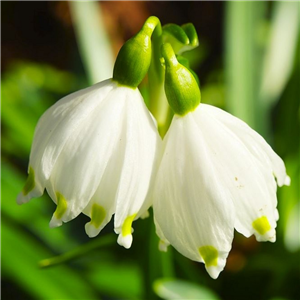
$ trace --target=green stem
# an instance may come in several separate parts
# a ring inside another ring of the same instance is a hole
[[[172,250],[170,246],[167,252],[162,252],[158,250],[159,239],[155,231],[155,226],[152,220],[149,224],[148,257],[148,265],[146,266],[144,271],[146,283],[146,293],[149,299],[159,299],[153,290],[153,284],[156,280],[161,278],[170,277],[175,278],[174,263],[173,259]],[[153,212],[152,210],[151,214],[152,216]]]
[[[149,92],[150,101],[149,102],[149,108],[151,112],[157,121],[159,133],[163,138],[170,124],[172,117],[172,113],[167,100],[164,89],[164,68],[161,63],[161,47],[163,42],[162,37],[162,30],[160,24],[156,28],[156,29],[153,35],[152,44],[152,57],[150,66],[148,74]]]
[[[68,252],[61,254],[57,256],[42,260],[38,263],[41,268],[46,268],[68,262],[82,256],[87,254],[89,252],[98,248],[107,246],[113,244],[115,240],[115,235],[111,234],[106,236],[100,238],[100,237],[76,248]]]

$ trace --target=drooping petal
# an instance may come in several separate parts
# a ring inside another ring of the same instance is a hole
[[[35,172],[35,179],[38,185],[39,185],[44,189],[45,185],[45,181],[49,178],[55,163],[68,138],[74,131],[78,129],[85,120],[103,100],[109,92],[116,84],[110,80],[106,80],[91,87],[76,92],[65,97],[56,103],[45,112],[40,119],[37,125],[35,132],[31,151],[29,164]]]
[[[220,122],[237,136],[245,145],[251,153],[265,165],[269,165],[270,168],[276,177],[279,186],[286,185],[290,185],[290,178],[287,176],[285,166],[283,160],[278,156],[264,139],[264,138],[255,131],[244,122],[228,113],[218,108],[205,104],[201,104],[201,109],[206,111],[204,112]]]
[[[160,240],[158,246],[160,251],[165,252],[167,252],[168,248],[168,247],[170,244],[170,243],[166,238],[163,233],[162,229],[161,229],[159,224],[156,220],[154,215],[154,220],[156,231],[156,233]]]
[[[117,85],[110,80],[106,80],[93,86],[71,94],[63,98],[48,109],[41,117],[37,124],[31,150],[28,171],[28,178],[22,191],[17,198],[17,203],[20,204],[27,202],[34,197],[39,197],[44,193],[45,186],[54,165],[66,140],[81,123],[101,102],[112,88]]]
[[[122,101],[123,94],[117,89],[113,89],[100,105],[93,110],[89,115],[81,124],[64,143],[64,146],[53,168],[49,181],[46,182],[48,192],[54,201],[57,202],[57,193],[61,194],[66,201],[67,205],[63,214],[58,217],[56,213],[54,213],[50,226],[57,226],[74,218],[86,207],[98,188],[101,179],[104,173],[110,158],[118,146],[118,142],[122,128],[122,118],[124,118],[124,101]]]
[[[85,225],[85,231],[89,237],[93,237],[97,236],[100,232],[111,219],[112,215],[114,214],[116,205],[115,200],[115,195],[118,184],[118,178],[119,180],[118,171],[118,163],[111,161],[105,171],[100,184],[95,193],[91,199],[89,203],[83,212],[92,219]]]
[[[113,149],[113,151],[109,159],[103,174],[100,180],[100,183],[95,193],[90,201],[88,205],[83,212],[91,218],[91,221],[86,224],[85,228],[87,233],[89,237],[94,237],[99,234],[99,233],[110,220],[112,216],[116,210],[116,196],[118,189],[119,182],[123,164],[124,156],[124,150],[126,146],[126,140],[124,137],[124,117],[123,120],[118,120],[123,123],[120,125],[120,129],[118,136],[116,140],[117,145]]]
[[[233,236],[234,222],[234,210],[231,199],[231,194],[219,184],[219,170],[213,154],[206,144],[206,140],[194,120],[193,115],[190,113],[183,117],[174,116],[173,120],[163,144],[164,144],[163,154],[157,175],[153,192],[154,202],[153,208],[155,221],[158,226],[157,231],[164,234],[160,238],[165,243],[171,243],[180,253],[193,260],[205,263],[205,266],[211,277],[216,278],[223,269],[230,249]]]
[[[201,104],[193,114],[194,118],[203,134],[207,146],[209,150],[214,156],[218,172],[219,184],[222,185],[224,190],[228,190],[235,207],[236,213],[236,217],[235,228],[247,237],[254,234],[258,241],[275,241],[276,237],[275,228],[278,215],[276,208],[277,204],[276,191],[276,182],[273,175],[273,171],[274,163],[270,158],[272,149],[263,144],[262,138],[242,122],[233,116],[231,121],[231,116],[227,113],[225,121],[220,110]],[[277,176],[281,178],[285,170],[282,166]],[[264,152],[267,148],[268,152]]]
[[[132,242],[131,227],[131,223],[145,213],[151,204],[146,197],[149,189],[150,183],[153,177],[153,171],[156,165],[157,150],[161,141],[155,124],[145,105],[142,96],[138,90],[124,89],[123,93],[126,94],[124,114],[126,115],[123,125],[123,138],[125,141],[122,155],[123,159],[119,182],[116,197],[115,232],[119,234],[118,243],[122,245],[126,248],[130,247]]]
[[[28,176],[25,184],[21,192],[18,194],[17,199],[17,203],[20,205],[27,202],[32,198],[37,197],[39,197],[43,194],[44,190],[44,186],[42,186],[40,180],[36,177],[36,173],[34,169],[29,165],[28,172]]]

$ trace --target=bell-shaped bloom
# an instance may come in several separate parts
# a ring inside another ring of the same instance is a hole
[[[91,218],[90,222],[86,224],[86,232],[91,237],[95,237],[109,221],[114,213],[115,232],[119,234],[118,243],[129,249],[132,241],[131,223],[145,213],[151,204],[145,201],[154,169],[157,151],[160,141],[155,122],[149,112],[138,89],[122,86],[112,80],[107,80],[67,96],[59,101],[45,112],[39,121],[36,129],[29,162],[29,176],[24,188],[16,200],[20,204],[28,201],[33,197],[38,197],[42,195],[45,188],[57,206],[50,223],[51,227],[59,226],[64,222],[68,222],[82,212]]]
[[[193,260],[205,263],[206,268],[211,277],[216,278],[223,269],[232,243],[234,228],[239,232],[248,237],[254,234],[258,241],[275,241],[275,229],[278,218],[276,191],[276,179],[279,186],[288,185],[289,181],[283,161],[271,148],[262,137],[242,121],[218,108],[209,105],[201,104],[194,110],[183,116],[175,115],[163,143],[161,159],[153,191],[155,221],[162,249],[171,243],[180,253]]]
[[[248,237],[254,234],[258,241],[275,241],[275,229],[278,218],[276,191],[277,185],[289,184],[290,179],[287,175],[283,161],[271,148],[263,138],[242,121],[223,111],[210,105],[200,104],[201,96],[197,82],[189,70],[178,62],[172,48],[169,44],[164,44],[162,48],[166,69],[165,90],[169,103],[175,114],[163,143],[160,161],[152,193],[154,213],[157,233],[161,240],[160,249],[164,251],[169,244],[173,245],[178,251],[190,259],[204,263],[207,271],[212,278],[217,278],[219,274],[224,268],[233,238],[234,229]]]

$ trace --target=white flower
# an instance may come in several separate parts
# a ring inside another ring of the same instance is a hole
[[[183,116],[175,115],[168,132],[163,142],[162,156],[155,182],[153,193],[154,205],[154,215],[157,231],[161,241],[160,247],[163,251],[169,243],[173,245],[180,253],[193,260],[205,263],[206,268],[211,277],[216,278],[223,269],[232,243],[234,228],[239,232],[248,237],[254,234],[258,241],[275,241],[275,229],[278,218],[275,176],[279,186],[288,185],[289,181],[283,161],[271,148],[263,138],[242,121],[223,111],[210,105],[200,104],[195,110]]]
[[[131,223],[145,213],[151,204],[145,200],[147,195],[155,164],[156,155],[160,140],[154,120],[147,110],[142,97],[138,89],[121,86],[110,79],[72,94],[62,99],[46,111],[37,125],[31,152],[29,166],[29,176],[24,188],[17,200],[19,204],[29,201],[33,197],[38,197],[42,195],[45,188],[57,206],[50,223],[51,227],[59,226],[64,222],[68,222],[82,212],[89,216],[92,220],[85,226],[87,234],[91,237],[95,237],[115,213],[115,231],[119,234],[118,243],[129,249],[132,242],[132,234]]]

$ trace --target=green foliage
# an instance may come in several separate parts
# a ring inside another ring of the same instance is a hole
[[[2,121],[2,151],[8,155],[13,155],[17,157],[27,157],[31,146],[35,126],[39,118],[46,109],[57,100],[58,95],[66,94],[75,90],[79,86],[77,81],[72,74],[64,71],[58,71],[48,65],[41,65],[34,63],[19,62],[17,60],[3,76],[1,86],[2,109],[1,113]]]

